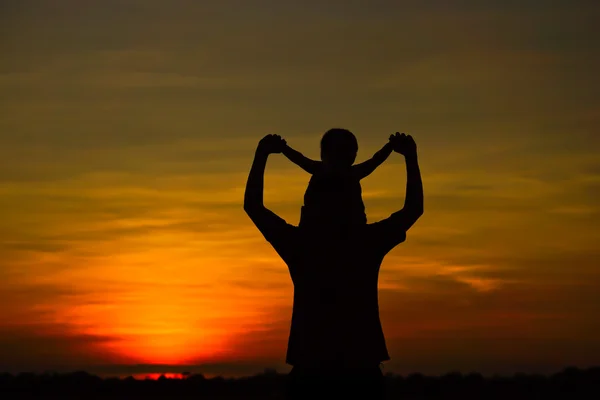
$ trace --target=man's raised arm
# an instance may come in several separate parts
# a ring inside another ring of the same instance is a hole
[[[423,213],[424,209],[424,201],[423,188],[417,153],[416,144],[412,136],[409,135],[404,138],[400,139],[399,152],[405,156],[407,179],[405,201],[402,211],[405,213],[404,217],[407,231],[412,226]]]
[[[394,151],[404,155],[406,164],[407,177],[405,201],[404,206],[401,210],[394,213],[386,219],[374,224],[380,228],[384,247],[388,251],[406,239],[406,231],[417,221],[424,211],[423,188],[420,171],[418,163],[416,144],[412,136],[397,133],[389,140],[393,143]]]
[[[264,174],[269,154],[276,153],[280,153],[285,145],[285,141],[278,135],[267,135],[259,142],[247,182],[244,199],[244,209],[247,214],[254,223],[267,239],[271,239],[271,232],[274,232],[281,222],[286,223],[282,219],[264,206],[263,198],[264,184]]]
[[[258,144],[247,182],[245,191],[244,202],[244,209],[251,219],[258,213],[265,209],[263,198],[264,186],[264,175],[267,161],[269,154],[273,153],[278,139],[276,135],[266,135]]]

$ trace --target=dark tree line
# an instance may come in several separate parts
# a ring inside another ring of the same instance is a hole
[[[0,398],[5,399],[31,399],[35,398],[60,399],[215,399],[282,399],[286,383],[286,375],[271,370],[251,377],[226,379],[221,377],[208,379],[200,374],[192,374],[183,379],[170,379],[162,376],[157,380],[137,380],[131,377],[123,379],[113,378],[104,379],[84,372],[77,372],[65,374],[43,374],[21,373],[16,375],[0,373]],[[507,377],[484,377],[479,374],[469,374],[451,373],[436,377],[413,374],[406,376],[386,374],[387,398],[392,399],[537,399],[585,399],[600,398],[600,367],[584,369],[569,368],[552,375],[517,374]]]

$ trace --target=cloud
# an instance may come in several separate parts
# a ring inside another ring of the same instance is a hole
[[[2,361],[0,368],[5,371],[21,372],[31,370],[39,371],[47,368],[83,365],[93,365],[99,363],[112,363],[127,362],[126,358],[119,354],[112,353],[106,346],[120,339],[108,336],[71,333],[68,326],[57,325],[52,326],[40,325],[31,325],[23,327],[11,328],[1,327],[0,332],[0,353]],[[49,327],[53,330],[48,332]]]

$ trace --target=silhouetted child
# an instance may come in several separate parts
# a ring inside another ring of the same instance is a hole
[[[369,175],[388,158],[394,148],[390,141],[370,159],[354,166],[358,150],[358,144],[355,136],[348,130],[335,128],[326,132],[321,141],[321,161],[312,160],[287,145],[282,152],[288,159],[299,166],[312,175],[304,197],[303,215],[299,224],[303,225],[318,220],[322,222],[322,218],[338,219],[346,225],[366,224],[366,215],[362,195],[360,180]]]

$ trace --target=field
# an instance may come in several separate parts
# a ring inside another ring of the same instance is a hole
[[[208,379],[201,375],[191,375],[183,379],[171,379],[163,376],[155,380],[150,379],[140,380],[129,377],[124,379],[112,378],[103,379],[84,372],[39,375],[24,373],[16,375],[0,374],[0,397],[6,399],[188,399],[285,399],[286,375],[272,371],[250,377],[234,379],[226,379],[219,377]],[[586,369],[568,368],[551,376],[518,374],[508,377],[484,377],[478,374],[463,375],[459,373],[452,373],[437,377],[430,377],[415,373],[405,377],[386,374],[386,387],[387,399],[543,399],[585,399],[600,398],[600,367]]]

